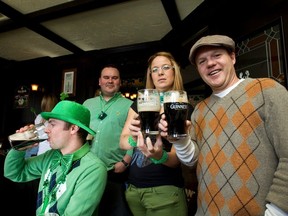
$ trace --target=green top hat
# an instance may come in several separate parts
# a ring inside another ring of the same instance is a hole
[[[53,118],[65,121],[74,124],[87,131],[89,134],[93,135],[97,134],[93,130],[89,128],[90,120],[90,112],[87,108],[80,104],[72,101],[64,100],[65,101],[61,101],[57,104],[56,105],[51,112],[42,112],[41,115],[44,119],[48,120],[49,118]]]

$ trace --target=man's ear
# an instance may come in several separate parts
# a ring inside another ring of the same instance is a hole
[[[81,128],[80,127],[76,125],[72,125],[71,128],[73,133],[79,132],[77,131]]]

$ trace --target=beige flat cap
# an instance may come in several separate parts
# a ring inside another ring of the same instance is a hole
[[[235,42],[230,37],[223,35],[208,35],[210,36],[205,36],[199,39],[192,47],[190,51],[189,58],[190,62],[193,64],[195,64],[195,56],[197,52],[197,49],[203,46],[217,46],[221,47],[222,46],[230,49],[233,51],[235,51]]]

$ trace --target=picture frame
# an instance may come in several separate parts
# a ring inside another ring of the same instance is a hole
[[[63,70],[62,77],[62,92],[68,94],[70,96],[75,96],[76,94],[76,79],[77,69],[75,68],[70,68],[72,69],[67,69]]]

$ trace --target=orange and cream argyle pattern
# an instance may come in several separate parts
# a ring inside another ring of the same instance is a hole
[[[263,149],[263,143],[267,142],[267,138],[259,135],[265,132],[264,123],[261,113],[265,105],[263,93],[266,89],[273,88],[275,84],[268,79],[254,79],[245,84],[241,83],[225,97],[219,98],[213,95],[198,104],[195,108],[194,121],[192,120],[195,139],[198,145],[200,151],[197,168],[198,184],[198,215],[236,215],[240,216],[253,215],[263,215],[265,194],[267,194],[267,186],[265,192],[261,192],[263,186],[261,173],[263,169],[261,160],[264,160],[262,151],[268,151],[269,147]]]

